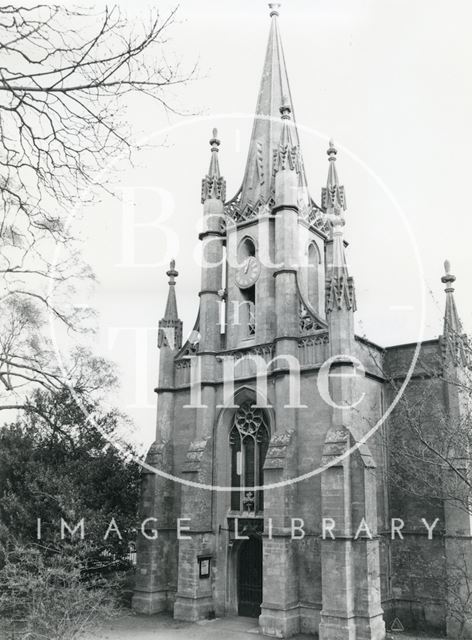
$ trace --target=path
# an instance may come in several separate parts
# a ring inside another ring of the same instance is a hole
[[[148,616],[126,614],[105,625],[96,631],[88,634],[84,640],[222,640],[256,640],[258,635],[261,640],[266,637],[261,635],[255,618],[231,617],[200,621],[196,623],[190,623],[173,620],[170,616],[163,614]],[[387,633],[387,640],[434,640],[426,636]],[[315,636],[301,635],[293,636],[293,640],[313,640]]]

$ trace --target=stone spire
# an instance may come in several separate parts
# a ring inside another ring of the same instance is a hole
[[[169,347],[174,350],[179,349],[182,345],[182,322],[178,316],[175,288],[175,280],[178,274],[175,268],[175,260],[171,260],[169,270],[165,273],[169,278],[169,288],[166,306],[164,316],[159,322],[159,335],[158,344],[159,348],[165,347]]]
[[[176,282],[175,280],[178,275],[178,273],[175,268],[175,260],[171,260],[169,270],[165,273],[169,278],[168,285],[169,283],[169,289],[167,302],[165,311],[164,320],[174,320],[178,319],[177,304],[176,300],[175,287]]]
[[[326,188],[322,188],[322,206],[327,214],[333,214],[342,215],[342,211],[346,210],[345,194],[344,187],[339,185],[339,181],[336,168],[336,160],[337,150],[332,139],[329,142],[329,147],[327,151],[329,162],[327,184]]]
[[[440,280],[445,284],[446,300],[442,340],[443,352],[445,358],[449,356],[454,364],[465,364],[467,361],[467,356],[466,337],[463,333],[463,328],[456,306],[454,296],[454,288],[452,285],[457,278],[451,274],[451,268],[449,260],[444,261],[445,274]]]
[[[226,183],[220,172],[218,156],[220,141],[217,137],[218,133],[216,128],[213,128],[213,135],[210,141],[211,151],[211,157],[209,169],[207,174],[202,181],[202,190],[201,201],[203,205],[208,199],[216,199],[224,202],[226,195]]]
[[[327,268],[326,310],[328,313],[336,309],[356,310],[354,285],[353,278],[349,276],[345,253],[343,233],[345,222],[344,212],[346,208],[344,187],[340,185],[335,164],[337,151],[332,140],[330,140],[327,152],[329,161],[327,184],[326,188],[322,188],[321,198],[326,217],[330,224],[332,245]]]
[[[274,151],[278,148],[284,121],[280,119],[279,109],[281,105],[288,106],[293,113],[293,106],[281,38],[278,23],[280,3],[270,3],[271,26],[258,97],[242,188],[240,209],[244,210],[246,206],[257,208],[268,203],[273,195],[274,187],[273,165]],[[302,164],[300,168],[299,184],[302,194],[307,199],[306,179]],[[293,122],[290,128],[293,145],[300,149],[298,133],[293,116]]]
[[[446,304],[444,320],[444,335],[452,331],[456,334],[462,334],[462,325],[457,310],[454,297],[454,289],[451,285],[455,282],[456,278],[450,271],[451,268],[449,260],[444,261],[445,274],[441,279],[442,283],[446,284],[445,293],[446,291]]]

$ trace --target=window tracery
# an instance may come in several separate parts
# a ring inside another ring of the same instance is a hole
[[[231,458],[231,485],[242,489],[231,493],[231,509],[237,511],[245,511],[254,512],[263,510],[263,490],[255,491],[254,486],[263,486],[263,467],[269,443],[269,430],[266,415],[263,409],[256,407],[252,401],[247,401],[238,408],[234,415],[233,424],[230,434]]]

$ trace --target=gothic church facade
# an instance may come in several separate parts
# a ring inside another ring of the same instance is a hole
[[[139,539],[134,609],[149,614],[168,610],[178,619],[195,621],[206,617],[238,615],[257,617],[263,635],[284,638],[300,632],[319,635],[320,639],[381,640],[395,618],[408,628],[418,621],[444,632],[450,621],[448,605],[420,575],[412,582],[403,560],[404,548],[431,543],[435,553],[444,555],[444,572],[461,545],[470,545],[470,521],[458,510],[430,506],[421,513],[431,523],[437,515],[446,534],[431,541],[415,522],[403,536],[391,537],[391,517],[406,518],[409,509],[389,484],[388,429],[395,428],[395,413],[384,423],[381,418],[395,395],[386,381],[393,376],[400,383],[405,379],[417,345],[382,348],[356,335],[354,328],[355,286],[346,264],[344,236],[346,197],[336,169],[337,149],[329,143],[327,181],[317,205],[308,190],[279,29],[277,5],[272,3],[270,32],[242,187],[234,197],[227,199],[216,130],[210,142],[211,163],[202,183],[204,231],[200,235],[204,255],[197,322],[185,343],[177,310],[175,265],[171,263],[167,306],[159,327],[158,345],[160,350],[156,439],[147,456],[142,488],[141,521],[147,523]],[[445,275],[447,297],[444,335],[421,346],[422,358],[441,361],[448,357],[448,328],[460,329],[451,286],[454,276]],[[438,381],[438,392],[447,404],[458,406],[455,390]],[[331,365],[327,385],[320,384],[324,363]],[[416,369],[416,385],[424,384]]]

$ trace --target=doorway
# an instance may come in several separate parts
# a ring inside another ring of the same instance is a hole
[[[238,616],[257,617],[261,614],[262,592],[262,542],[260,537],[252,536],[241,545],[238,558]]]

